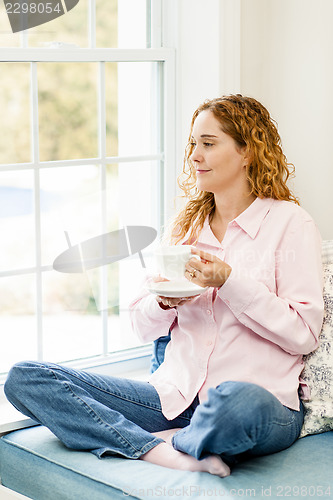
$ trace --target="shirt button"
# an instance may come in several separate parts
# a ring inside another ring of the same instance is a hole
[[[211,310],[208,310],[206,311],[208,315],[211,315],[212,314]]]
[[[211,340],[209,341],[207,341],[206,345],[209,346],[211,346],[213,343]]]

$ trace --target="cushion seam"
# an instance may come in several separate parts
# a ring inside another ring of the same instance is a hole
[[[78,475],[87,477],[89,479],[99,483],[113,488],[119,491],[123,491],[120,487],[109,484],[102,480],[94,478],[94,477],[87,474],[83,474],[74,469],[55,460],[51,460],[42,454],[38,453],[34,450],[29,449],[20,444],[11,442],[5,439],[7,436],[3,436],[0,440],[4,441],[5,443],[13,448],[18,448],[39,458],[51,464],[55,464],[57,467],[61,467]]]

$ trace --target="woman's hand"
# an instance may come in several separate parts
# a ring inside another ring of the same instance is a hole
[[[208,253],[192,247],[191,253],[197,255],[202,259],[193,258],[188,261],[186,265],[185,277],[190,281],[202,287],[214,287],[219,288],[226,282],[231,272],[232,268],[219,258]]]
[[[195,298],[193,297],[185,297],[177,298],[171,297],[157,296],[156,299],[160,306],[163,310],[174,308],[182,305]],[[153,279],[154,282],[157,282],[170,281],[160,276],[155,276]]]
[[[169,309],[177,307],[189,302],[189,301],[193,299],[195,297],[187,297],[177,298],[171,297],[157,296],[156,299],[162,309]]]

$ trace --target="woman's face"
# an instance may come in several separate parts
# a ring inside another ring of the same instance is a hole
[[[230,188],[233,190],[238,187],[243,190],[246,182],[246,158],[243,150],[241,150],[232,137],[223,132],[219,122],[211,111],[205,110],[198,115],[194,123],[191,141],[193,148],[191,159],[196,170],[197,180],[197,188],[201,191],[206,191],[215,193],[224,192]]]

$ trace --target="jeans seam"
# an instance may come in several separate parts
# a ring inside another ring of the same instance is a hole
[[[268,432],[266,434],[265,439],[267,438],[272,430],[272,426],[275,425],[286,427],[288,426],[290,427],[295,421],[295,417],[292,413],[292,419],[287,423],[281,423],[276,420],[271,421],[268,427],[267,425],[268,424],[260,424],[260,425],[256,427],[256,432],[260,431],[263,428],[267,426],[268,428]],[[253,443],[253,440],[249,436],[247,440],[242,440],[237,443],[237,446],[243,446],[244,444],[248,444],[249,442]],[[233,442],[233,446],[228,448],[229,449],[224,449],[223,453],[227,453],[229,451],[234,449],[235,447]]]
[[[155,440],[159,440],[159,438],[154,437],[152,440],[145,444],[144,448],[139,449],[135,448],[124,436],[120,434],[118,430],[113,427],[110,423],[106,422],[96,413],[94,409],[75,393],[68,384],[66,381],[64,385],[70,392],[74,398],[78,400],[82,406],[85,406],[92,415],[95,420],[99,425],[103,425],[107,427],[117,434],[118,438],[119,439],[134,452],[136,457],[147,445],[152,444]],[[160,442],[164,442],[161,439]]]
[[[120,399],[131,402],[132,403],[163,413],[161,406],[153,405],[149,402],[145,402],[132,398],[127,397],[119,393],[115,392],[108,391],[82,379],[74,374],[68,372],[64,369],[60,368],[55,368],[45,367],[50,370],[52,374],[53,372],[58,381],[59,380],[56,376],[56,372],[58,371],[68,375],[69,374],[74,378],[88,385],[88,386]],[[176,417],[189,422],[192,418],[181,414]]]
[[[70,373],[63,369],[46,367],[48,369],[53,373],[55,377],[59,380],[54,372],[58,371],[68,375],[69,374],[74,378],[78,379],[82,384],[82,382],[93,388],[120,399],[134,403],[149,408],[153,410],[162,411],[161,407],[156,405],[151,405],[148,401],[148,403],[132,398],[130,398],[114,391],[114,392],[109,391],[102,388],[84,380],[72,373]]]
[[[127,447],[128,446],[134,453],[135,457],[141,456],[138,454],[143,454],[142,450],[144,450],[146,446],[152,445],[155,441],[162,442],[164,441],[154,436],[152,440],[145,444],[143,448],[139,449],[135,448],[129,441],[120,434],[118,430],[113,427],[112,425],[105,421],[96,413],[94,409],[78,396],[71,388],[65,380],[64,386],[72,395],[75,398],[79,401],[82,406],[86,407],[93,416],[95,420],[99,425],[103,425],[109,428],[118,435],[118,439],[121,439]],[[59,379],[53,369],[48,367],[53,376],[59,381]],[[90,386],[93,384],[89,384]]]

